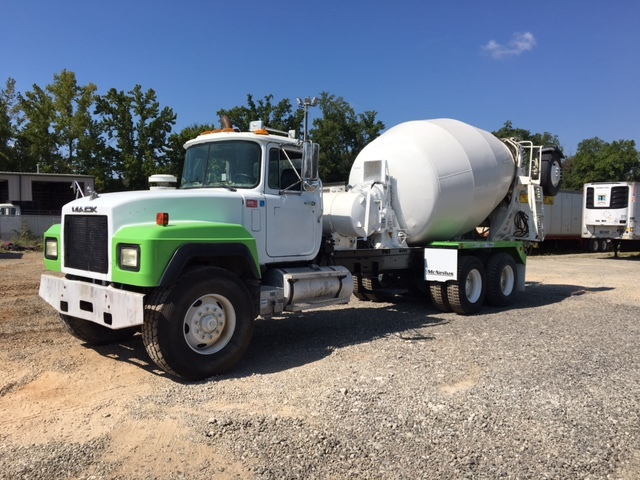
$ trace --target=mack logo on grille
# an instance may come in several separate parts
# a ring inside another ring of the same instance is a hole
[[[97,207],[93,206],[95,207],[85,206],[87,207],[72,207],[72,211],[74,212],[89,213],[97,213]]]

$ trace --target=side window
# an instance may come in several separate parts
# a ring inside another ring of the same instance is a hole
[[[302,153],[298,150],[285,150],[278,148],[272,148],[269,152],[269,163],[268,186],[274,189],[299,192],[301,189],[300,175],[302,159]]]
[[[269,152],[269,163],[268,184],[269,188],[278,189],[280,188],[279,177],[280,179],[279,160],[279,149],[272,148]]]

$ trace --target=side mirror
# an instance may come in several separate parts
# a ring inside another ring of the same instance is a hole
[[[319,144],[309,142],[305,142],[303,147],[302,170],[303,189],[308,192],[313,192],[319,188],[320,182],[318,173],[319,157]]]

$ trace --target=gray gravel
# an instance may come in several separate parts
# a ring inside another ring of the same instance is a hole
[[[530,278],[547,280],[546,284],[531,280],[517,308],[506,310],[487,308],[478,316],[468,317],[440,313],[416,299],[400,297],[394,304],[353,303],[343,308],[308,312],[257,323],[253,342],[239,366],[230,374],[200,383],[181,383],[165,377],[156,382],[152,393],[132,398],[126,414],[135,419],[178,419],[189,433],[174,442],[211,449],[239,468],[232,469],[213,458],[199,458],[199,471],[176,468],[161,478],[360,479],[468,478],[473,479],[518,478],[640,479],[640,381],[638,301],[619,285],[638,281],[638,258],[614,259],[599,257],[597,281],[593,279],[593,255],[573,255],[560,261],[547,257],[530,258]],[[18,448],[0,432],[0,479],[116,478],[117,461],[106,462],[101,454],[109,443],[109,436],[83,444],[49,443]],[[141,341],[135,338],[127,346],[143,357]],[[607,262],[615,262],[615,275],[607,276]],[[104,349],[104,362],[114,361]],[[138,478],[160,478],[142,474]]]

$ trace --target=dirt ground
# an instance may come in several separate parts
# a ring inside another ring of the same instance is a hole
[[[126,353],[131,355],[123,359],[122,347],[94,349],[85,347],[65,331],[53,310],[38,297],[39,278],[44,271],[42,254],[29,252],[22,254],[4,254],[0,259],[0,401],[0,446],[8,439],[25,447],[59,441],[82,444],[109,434],[112,438],[105,461],[111,460],[122,466],[110,474],[114,478],[165,478],[169,472],[175,472],[178,459],[211,457],[211,452],[197,452],[205,446],[174,441],[185,433],[169,411],[164,418],[123,418],[120,414],[134,397],[143,398],[156,387],[169,381],[162,375],[149,374],[155,368],[139,346]],[[188,475],[197,471],[198,462],[191,462],[180,467]],[[234,464],[220,458],[229,478],[234,477]],[[241,468],[236,473],[243,476]]]
[[[204,450],[207,445],[190,441],[189,432],[179,418],[184,415],[179,406],[169,405],[159,415],[151,394],[157,388],[167,388],[173,381],[158,371],[146,356],[140,342],[114,347],[88,348],[65,332],[54,311],[38,297],[39,278],[44,269],[41,254],[29,252],[21,254],[1,254],[0,263],[0,452],[9,445],[27,447],[61,441],[82,444],[108,436],[110,440],[103,461],[114,460],[110,478],[167,478],[178,466],[187,478],[197,473],[200,466],[196,459],[205,457],[218,465],[220,474],[214,478],[235,478],[249,476],[243,465],[236,460]],[[602,258],[612,254],[595,254],[582,256],[537,257],[530,259],[527,281],[532,283],[581,285],[584,289],[573,294],[601,291],[603,295],[622,295],[640,304],[640,289],[622,275],[616,275],[615,268],[629,270],[629,262],[607,262],[604,269]],[[132,399],[139,399],[138,408],[132,411],[131,406]],[[224,409],[225,405],[216,405],[216,409]],[[260,393],[268,397],[268,390]]]

